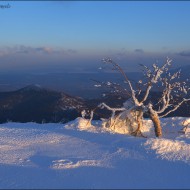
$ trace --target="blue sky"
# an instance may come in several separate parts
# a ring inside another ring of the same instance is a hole
[[[180,1],[167,2],[161,1],[133,1],[42,1],[14,1],[0,1],[0,5],[10,4],[12,8],[6,9],[0,9],[0,22],[1,26],[0,45],[0,69],[5,70],[10,69],[20,70],[36,68],[36,70],[49,69],[54,69],[54,71],[61,69],[72,69],[80,72],[93,70],[101,64],[99,60],[107,56],[111,57],[129,71],[135,71],[139,63],[150,64],[156,60],[162,62],[166,56],[170,56],[174,61],[176,65],[186,65],[190,64],[190,27],[189,23],[190,13],[190,2]]]

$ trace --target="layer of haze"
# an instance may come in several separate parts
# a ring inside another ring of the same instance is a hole
[[[190,2],[184,1],[165,2],[163,1],[145,1],[141,2],[137,1],[59,1],[0,1],[0,5],[10,4],[11,8],[0,8],[0,22],[1,26],[0,45],[0,71],[5,73],[20,72],[42,73],[71,72],[83,73],[98,72],[98,67],[102,66],[101,59],[105,57],[110,57],[119,63],[128,72],[135,71],[139,68],[138,64],[144,64],[149,65],[155,62],[162,63],[167,56],[173,59],[176,67],[190,64],[190,36],[190,27],[189,23],[190,13]]]
[[[56,89],[60,88],[66,79],[62,80],[57,77],[64,73],[102,73],[111,71],[109,67],[105,65],[101,62],[102,58],[109,57],[121,65],[126,72],[139,72],[139,64],[144,64],[148,66],[155,62],[161,65],[167,56],[173,59],[174,67],[186,66],[190,65],[190,27],[189,23],[190,13],[190,2],[186,1],[141,1],[57,1],[0,1],[0,79],[1,91],[18,88],[27,84],[44,82],[43,84],[48,83],[50,87],[60,84]],[[86,78],[81,75],[74,81],[72,74],[73,83],[89,80],[90,76]],[[48,75],[44,78],[37,80],[37,76]],[[2,8],[7,6],[9,3],[9,8]],[[100,66],[104,70],[98,70]],[[68,85],[70,81],[65,81]],[[12,85],[11,89],[7,85]],[[50,76],[54,76],[55,80]]]

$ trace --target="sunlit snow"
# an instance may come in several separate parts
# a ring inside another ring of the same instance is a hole
[[[189,182],[190,168],[190,130],[188,127],[185,134],[182,131],[183,125],[189,123],[190,118],[175,117],[173,118],[165,118],[161,119],[163,130],[163,138],[155,138],[151,120],[144,120],[143,123],[142,133],[148,138],[143,138],[133,137],[127,134],[126,130],[115,130],[101,127],[101,121],[93,121],[91,125],[86,119],[80,118],[65,124],[60,124],[51,123],[47,124],[25,123],[8,123],[0,125],[0,188],[96,188],[157,188],[190,188]]]

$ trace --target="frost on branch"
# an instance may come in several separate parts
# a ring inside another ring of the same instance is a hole
[[[143,72],[145,79],[140,80],[136,85],[136,88],[128,78],[126,74],[120,66],[111,59],[107,58],[108,59],[103,59],[103,62],[112,65],[114,70],[118,71],[121,74],[125,81],[125,84],[128,85],[129,91],[130,96],[133,104],[126,108],[126,106],[123,106],[124,110],[120,113],[116,115],[115,112],[120,110],[114,109],[116,108],[111,108],[103,103],[102,106],[106,108],[111,111],[112,111],[112,115],[109,119],[104,122],[105,125],[114,129],[118,128],[118,126],[131,126],[130,122],[131,124],[134,120],[138,125],[138,127],[134,134],[138,133],[142,125],[143,113],[145,113],[150,117],[153,122],[155,129],[155,134],[158,138],[162,136],[162,128],[160,122],[160,117],[164,117],[171,113],[175,111],[185,102],[190,100],[188,97],[190,89],[185,81],[179,81],[181,72],[180,70],[172,74],[169,71],[172,63],[171,59],[167,58],[165,63],[161,66],[158,66],[158,64],[153,64],[151,68],[149,68],[145,65],[141,65],[143,69]],[[160,89],[160,97],[154,104],[150,100],[150,93],[155,87]]]
[[[185,133],[186,133],[187,129],[190,125],[190,120],[186,120],[182,122],[182,127],[183,125],[182,131],[179,131]]]
[[[108,128],[113,131],[120,133],[130,134],[136,136],[142,136],[144,137],[140,130],[139,122],[141,126],[142,124],[142,110],[136,107],[134,103],[131,99],[130,99],[125,102],[124,103],[122,108],[112,108],[105,104],[106,103],[102,103],[98,106],[102,109],[106,108],[112,112],[111,117],[107,119],[101,119],[103,120],[102,125],[103,127]],[[118,113],[116,115],[116,112],[120,112]],[[140,121],[139,119],[140,117]]]
[[[84,109],[81,113],[82,118],[85,120],[86,120],[86,127],[90,127],[91,125],[92,120],[94,115],[94,111],[92,109],[90,113],[90,118],[88,119],[84,118],[88,115],[87,113]]]

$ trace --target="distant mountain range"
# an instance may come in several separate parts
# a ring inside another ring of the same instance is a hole
[[[95,108],[99,103],[104,102],[113,107],[120,107],[123,103],[128,97],[122,97],[111,94],[101,98],[91,99],[85,99],[78,97],[69,95],[63,92],[59,92],[44,88],[38,85],[30,85],[15,91],[9,92],[0,92],[0,124],[8,121],[19,122],[35,122],[39,123],[50,122],[62,122],[64,123],[74,119],[77,117],[81,116],[81,110],[91,110]],[[187,117],[190,116],[190,102],[183,106],[175,112],[168,116],[183,116]],[[94,115],[94,119],[99,119],[102,117],[107,117],[110,115],[110,111],[97,109]],[[151,97],[151,101],[156,101],[156,96],[158,98],[159,92],[152,92]]]
[[[97,83],[92,80],[107,81],[112,81],[117,82],[119,83],[123,81],[123,76],[122,76],[116,72],[112,73],[66,73],[62,72],[62,73],[11,73],[0,73],[0,92],[10,91],[14,91],[29,85],[34,84],[39,84],[45,88],[49,88],[56,91],[63,91],[74,96],[79,96],[85,98],[96,98],[100,96],[103,89],[101,88],[96,88],[93,86]],[[137,80],[139,80],[136,78],[139,78],[139,73],[128,73],[130,79]]]
[[[83,99],[76,97],[69,96],[68,94],[62,92],[58,92],[43,88],[38,85],[30,85],[19,90],[10,92],[0,92],[0,122],[12,121],[19,122],[30,122],[32,121],[40,123],[43,122],[61,122],[59,121],[66,122],[74,119],[80,115],[81,110],[86,109],[85,104]]]

